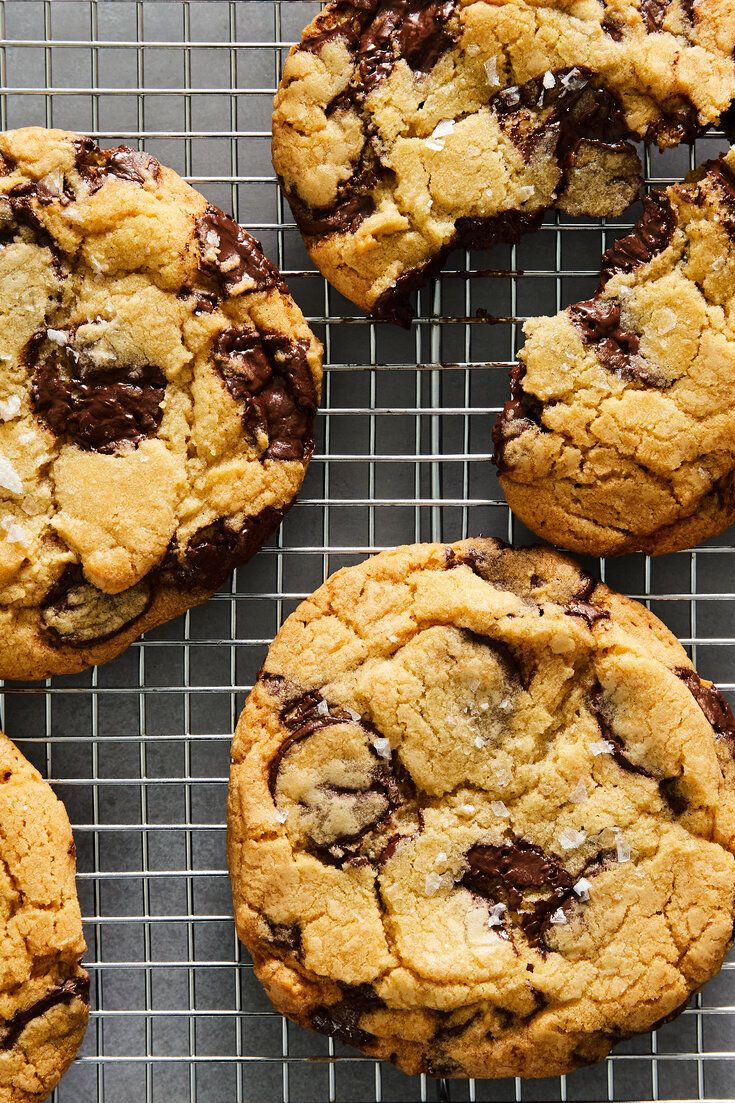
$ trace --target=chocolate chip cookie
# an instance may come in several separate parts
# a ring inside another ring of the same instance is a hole
[[[526,343],[512,372],[512,394],[494,428],[495,457],[505,495],[513,511],[540,536],[573,550],[604,556],[640,550],[656,555],[691,546],[725,529],[735,518],[735,339],[732,320],[735,301],[735,148],[727,156],[698,170],[689,181],[647,197],[643,216],[632,232],[605,253],[599,289],[592,299],[571,306],[553,318],[534,319],[525,324]]]
[[[0,733],[0,873],[2,912],[0,919],[0,968],[0,1099],[5,1103],[38,1103],[47,1098],[76,1053],[87,1027],[89,978],[80,963],[85,946],[75,885],[75,850],[68,818],[62,805],[45,782],[9,739]]]
[[[376,316],[407,322],[406,296],[437,272],[449,250],[458,246],[478,248],[516,239],[538,224],[552,206],[575,215],[617,215],[638,195],[641,165],[630,141],[644,138],[665,147],[690,139],[717,119],[735,97],[735,7],[714,0],[609,0],[581,5],[514,0],[333,0],[306,30],[286,61],[273,115],[273,160],[313,261],[341,293]]]
[[[682,648],[665,627],[640,605],[596,583],[569,560],[547,549],[513,550],[491,539],[398,548],[336,574],[290,616],[272,646],[235,732],[229,803],[229,853],[238,931],[276,1008],[295,1020],[415,1073],[443,1076],[547,1076],[604,1058],[615,1042],[673,1015],[720,966],[732,939],[735,881],[735,718],[717,688],[697,676]]]
[[[321,349],[272,264],[246,231],[148,154],[120,147],[106,151],[79,135],[33,128],[0,135],[0,545],[0,677],[32,678],[75,671],[113,657],[143,631],[187,609],[210,594],[273,533],[299,487],[313,449],[312,427],[321,379]]]

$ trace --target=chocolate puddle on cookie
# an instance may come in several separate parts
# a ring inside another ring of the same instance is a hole
[[[212,352],[213,361],[232,397],[243,405],[243,423],[265,459],[302,460],[309,458],[313,449],[312,426],[317,407],[316,390],[307,358],[308,344],[303,340],[294,341],[280,334],[260,333],[251,327],[240,326],[227,329],[216,338]]]
[[[100,643],[134,624],[148,609],[153,599],[153,587],[150,577],[146,577],[134,586],[117,594],[105,593],[87,581],[79,564],[68,564],[46,595],[40,611],[41,621],[48,639],[55,646],[82,647]]]
[[[149,364],[138,366],[100,366],[88,352],[76,350],[70,343],[61,347],[48,341],[46,331],[39,331],[28,345],[26,360],[31,377],[31,405],[34,412],[59,439],[71,441],[83,449],[107,453],[116,451],[123,442],[135,445],[156,432],[162,420],[166,380],[160,368]]]

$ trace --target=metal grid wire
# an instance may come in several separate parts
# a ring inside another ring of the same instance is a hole
[[[327,365],[317,451],[300,498],[273,543],[208,604],[151,633],[108,666],[41,685],[7,684],[2,700],[2,724],[67,803],[75,831],[92,988],[92,1019],[83,1052],[56,1092],[58,1103],[343,1101],[494,1100],[639,1100],[735,1098],[735,961],[728,963],[677,1022],[621,1045],[607,1062],[561,1079],[445,1082],[409,1077],[292,1025],[273,1013],[234,934],[225,858],[225,801],[231,731],[267,646],[286,615],[333,570],[395,543],[487,533],[522,542],[531,538],[508,513],[489,460],[489,422],[506,395],[507,375],[526,315],[550,312],[593,291],[601,252],[632,220],[606,222],[556,217],[516,247],[454,256],[439,280],[420,294],[416,322],[408,333],[361,317],[313,271],[272,173],[269,140],[271,99],[286,50],[319,6],[297,0],[182,2],[87,0],[0,3],[0,126],[47,125],[89,132],[105,144],[130,143],[153,153],[255,231],[325,344]],[[648,603],[681,638],[702,671],[729,692],[733,685],[733,533],[694,551],[654,561],[642,556],[592,564],[610,584]],[[667,183],[724,146],[721,135],[665,155],[646,151],[647,183]]]

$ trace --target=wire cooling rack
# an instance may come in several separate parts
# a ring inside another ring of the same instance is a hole
[[[267,647],[285,616],[330,572],[394,543],[489,533],[520,542],[531,538],[510,517],[489,461],[491,419],[507,393],[507,372],[526,315],[550,312],[593,291],[602,249],[630,223],[555,218],[517,247],[454,256],[439,280],[420,295],[416,322],[408,333],[361,317],[313,271],[272,173],[269,140],[271,100],[284,55],[318,5],[294,1],[147,2],[6,0],[0,7],[0,126],[37,124],[86,131],[105,144],[138,144],[170,165],[260,236],[325,345],[327,362],[318,448],[302,493],[275,541],[207,605],[150,634],[110,665],[42,685],[5,685],[2,724],[65,800],[75,831],[92,988],[92,1021],[81,1055],[56,1092],[57,1103],[257,1103],[452,1100],[642,1100],[735,1098],[735,960],[707,986],[676,1023],[620,1046],[607,1062],[561,1079],[444,1082],[407,1076],[288,1023],[272,1011],[234,934],[225,857],[225,803],[231,731]],[[728,692],[733,685],[733,533],[691,552],[655,560],[640,556],[592,565],[612,585],[649,603],[690,650],[701,671]],[[724,147],[721,135],[666,155],[645,151],[648,183],[667,183]]]

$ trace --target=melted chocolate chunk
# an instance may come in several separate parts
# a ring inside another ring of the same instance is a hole
[[[510,369],[511,399],[504,406],[492,429],[492,437],[494,448],[492,461],[498,469],[499,475],[508,470],[504,457],[505,447],[509,441],[516,439],[529,429],[536,427],[543,431],[544,427],[542,422],[543,404],[537,397],[527,393],[522,386],[526,373],[525,364],[517,363]]]
[[[87,581],[79,564],[68,564],[47,593],[41,608],[41,620],[48,638],[55,646],[83,647],[103,642],[130,626],[146,613],[153,599],[153,589],[148,578],[143,579],[133,587],[116,594],[107,594]]]
[[[592,690],[589,697],[590,708],[597,720],[602,738],[611,744],[613,748],[612,755],[617,764],[625,771],[649,778],[654,776],[650,771],[630,760],[627,755],[623,740],[613,731],[611,711],[609,704],[605,697],[602,687],[598,682]]]
[[[467,854],[468,869],[461,881],[462,885],[477,894],[496,903],[502,903],[516,915],[527,938],[533,945],[543,945],[545,931],[552,913],[571,897],[575,880],[554,856],[548,855],[536,845],[522,840],[497,845],[478,844],[472,847]],[[527,900],[529,893],[536,894],[541,891],[546,894],[540,899]]]
[[[113,176],[142,186],[148,178],[157,179],[160,174],[161,167],[159,162],[149,154],[122,146],[103,150],[90,138],[85,137],[75,141],[76,163],[79,174],[87,182],[90,192],[94,193],[101,188],[109,177]]]
[[[572,616],[579,617],[585,620],[589,627],[600,621],[610,619],[610,615],[608,611],[600,608],[586,601],[574,601],[567,606],[565,610],[566,614]]]
[[[262,915],[263,920],[267,926],[269,934],[269,940],[272,945],[298,954],[302,952],[302,932],[299,924],[289,925],[276,924],[266,916]]]
[[[263,291],[275,288],[285,290],[285,286],[277,270],[265,256],[259,242],[249,234],[234,220],[216,207],[210,205],[204,214],[195,220],[195,228],[200,250],[200,267],[219,283],[226,294],[243,291]]]
[[[725,209],[719,217],[720,223],[731,238],[735,240],[735,174],[722,159],[706,166],[706,179],[712,181],[715,185]]]
[[[317,1006],[310,1014],[311,1026],[319,1032],[336,1038],[343,1043],[362,1049],[371,1047],[376,1041],[375,1036],[360,1027],[359,1023],[363,1014],[385,1007],[384,1002],[369,985],[343,986],[343,998],[335,1004]]]
[[[78,352],[69,345],[51,350],[45,359],[37,359],[44,336],[42,331],[29,345],[28,360],[31,371],[31,402],[34,412],[61,439],[70,440],[82,449],[108,453],[114,452],[122,442],[137,444],[157,431],[163,415],[162,405],[166,390],[166,380],[160,368],[152,365],[100,368],[83,353]]]
[[[369,92],[390,75],[397,61],[403,59],[417,75],[426,75],[452,43],[453,37],[445,26],[456,8],[457,0],[388,0],[381,4],[371,22],[365,27],[357,45],[360,78],[365,91]]]
[[[670,0],[640,0],[640,11],[648,34],[659,33],[663,30],[663,23],[669,8]]]
[[[289,699],[284,705],[280,714],[281,723],[286,727],[290,734],[283,742],[269,765],[269,787],[272,795],[275,791],[277,777],[283,758],[289,749],[296,743],[306,738],[325,727],[336,724],[354,722],[347,711],[331,704],[326,711],[320,711],[320,704],[324,700],[318,691],[311,691]],[[269,682],[272,676],[264,675],[263,680]],[[279,682],[279,692],[284,687]]]
[[[0,1028],[0,1049],[9,1050],[17,1043],[24,1029],[34,1020],[45,1014],[57,1005],[71,1002],[75,999],[81,999],[85,1004],[89,1004],[89,976],[85,975],[66,980],[49,991],[47,995],[41,998],[28,1008],[18,1012]]]
[[[588,301],[575,304],[567,309],[573,323],[578,330],[585,344],[592,346],[601,364],[610,371],[624,379],[648,386],[659,387],[663,385],[661,378],[648,368],[640,356],[640,339],[637,334],[623,328],[621,321],[621,308],[618,300],[605,300],[596,296]]]
[[[616,42],[622,41],[624,34],[623,26],[619,21],[617,16],[613,14],[606,16],[601,25],[604,32]]]
[[[643,213],[631,232],[614,243],[603,255],[600,283],[601,288],[617,273],[628,273],[640,266],[649,262],[668,247],[672,239],[676,223],[675,216],[671,203],[664,191],[651,193],[643,198]]]
[[[186,286],[181,288],[177,295],[178,299],[184,301],[193,300],[193,313],[197,315],[213,313],[218,307],[219,303],[219,297],[214,293],[204,291]]]
[[[262,457],[283,460],[302,460],[309,457],[313,450],[312,425],[317,405],[316,390],[307,358],[308,344],[303,340],[293,341],[280,334],[259,334],[255,329],[233,327],[218,335],[213,348],[213,359],[232,397],[243,404],[243,423],[256,441],[261,434],[269,440]]]
[[[365,26],[380,4],[380,0],[336,0],[315,19],[310,30],[302,40],[298,50],[310,53],[317,53],[327,43],[341,37],[350,49],[354,50],[363,32]]]
[[[682,790],[679,777],[661,779],[658,784],[659,791],[662,798],[668,805],[674,815],[679,816],[685,813],[689,806],[689,802]]]
[[[547,87],[542,76],[501,90],[492,98],[491,105],[519,148],[530,158],[544,134],[557,133],[556,152],[562,179],[557,189],[560,194],[565,188],[567,176],[580,142],[599,144],[612,151],[628,149],[627,140],[633,136],[626,122],[624,111],[616,95],[602,85],[594,73],[579,67],[555,70],[553,85]],[[545,118],[537,119],[541,112]]]
[[[662,117],[650,125],[644,137],[648,141],[654,142],[661,146],[667,145],[671,146],[686,142],[691,143],[706,131],[706,126],[702,125],[697,108],[687,97],[679,96],[668,101],[662,112]]]
[[[354,233],[362,222],[375,211],[375,202],[371,192],[387,173],[382,166],[373,141],[368,140],[365,144],[352,176],[340,186],[334,203],[329,208],[313,208],[302,202],[294,191],[288,195],[289,203],[299,228],[304,236],[322,238],[335,233]]]
[[[705,683],[694,670],[686,667],[678,667],[673,671],[685,684],[697,702],[701,710],[717,735],[728,740],[735,750],[735,715],[729,703],[722,693],[714,685]]]
[[[31,233],[33,241],[41,247],[48,248],[53,257],[53,266],[60,279],[64,275],[61,265],[62,254],[59,245],[47,230],[33,208],[31,200],[35,198],[45,205],[53,199],[59,199],[41,184],[22,184],[15,187],[0,202],[0,206],[4,207],[2,225],[0,229],[0,245],[7,245],[18,240],[22,236],[20,231],[23,226]]]
[[[258,514],[247,518],[236,529],[223,518],[202,528],[190,538],[182,555],[174,549],[170,550],[163,571],[174,578],[179,583],[183,582],[196,588],[209,591],[218,589],[233,570],[247,562],[278,527],[286,510],[267,507]]]

